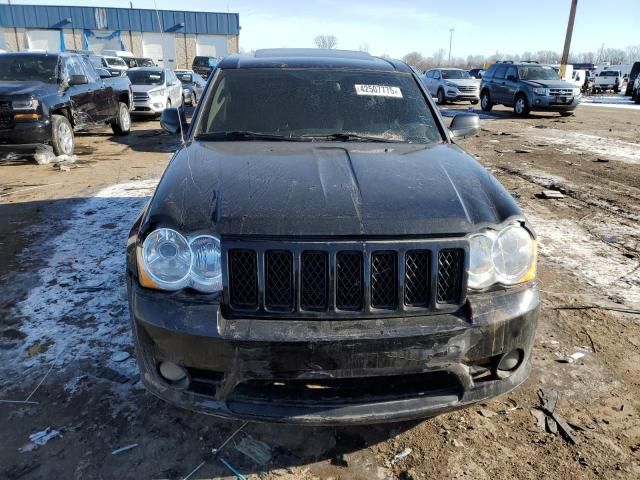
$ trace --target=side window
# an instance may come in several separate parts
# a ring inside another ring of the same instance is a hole
[[[507,66],[505,65],[500,65],[496,70],[493,76],[493,78],[498,79],[504,79],[506,74]]]
[[[70,57],[66,59],[64,71],[65,73],[65,79],[68,80],[70,79],[72,75],[86,75],[78,61],[74,57]]]
[[[506,78],[508,78],[511,76],[517,79],[517,70],[515,67],[511,66],[512,67],[509,67],[506,73]]]
[[[87,58],[83,57],[80,61],[86,73],[88,80],[92,83],[96,83],[100,81],[100,77],[91,63],[89,62]]]

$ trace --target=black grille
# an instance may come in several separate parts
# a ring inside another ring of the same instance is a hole
[[[229,277],[230,299],[231,304],[235,307],[244,308],[256,308],[258,304],[257,270],[256,259],[256,252],[249,250],[229,250]]]
[[[336,292],[336,308],[343,310],[361,310],[363,306],[363,275],[362,254],[359,252],[340,252],[337,254],[336,275],[337,279]]]
[[[463,255],[463,250],[459,249],[446,249],[440,251],[438,257],[438,271],[437,294],[437,302],[442,303],[453,304],[458,303],[461,295]]]
[[[374,252],[371,257],[371,304],[374,308],[395,309],[397,304],[397,294],[398,290],[397,283],[397,256],[395,252]]]
[[[428,240],[382,241],[346,241],[328,242],[287,240],[277,241],[231,241],[223,247],[225,252],[227,284],[223,309],[230,315],[272,318],[276,315],[281,318],[298,319],[302,318],[325,319],[407,316],[456,310],[464,299],[465,239]]]
[[[303,252],[301,258],[301,308],[305,310],[326,310],[328,306],[328,258],[326,252]]]
[[[13,127],[14,119],[12,110],[7,107],[5,107],[0,104],[0,128],[5,129]],[[10,102],[5,102],[8,103]]]
[[[407,306],[425,306],[429,304],[430,296],[430,263],[431,252],[428,250],[415,250],[406,253],[405,262],[405,284],[404,301]]]
[[[265,273],[266,277],[265,288],[265,304],[267,308],[291,310],[293,306],[293,293],[292,256],[290,252],[282,251],[268,251],[265,255]]]

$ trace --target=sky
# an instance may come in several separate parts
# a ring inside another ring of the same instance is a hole
[[[227,12],[239,13],[241,29],[240,48],[246,51],[270,47],[313,47],[313,39],[319,34],[336,35],[339,48],[356,50],[363,45],[368,45],[370,53],[400,58],[409,52],[418,51],[428,56],[441,47],[448,52],[451,27],[453,28],[452,57],[465,57],[471,54],[491,55],[497,52],[515,54],[545,50],[562,52],[571,0],[461,0],[451,1],[412,0],[204,0],[132,0],[134,8],[154,8],[154,2],[161,9]],[[606,48],[623,48],[640,44],[640,0],[618,0],[612,3],[601,0],[579,0],[571,48],[572,52],[598,51],[604,42]],[[15,4],[36,4],[129,7],[129,0],[11,0]]]

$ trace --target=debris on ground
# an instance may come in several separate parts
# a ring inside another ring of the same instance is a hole
[[[246,477],[245,477],[234,467],[228,461],[221,457],[218,457],[218,459],[229,471],[235,475],[238,480],[246,480]]]
[[[560,199],[565,198],[565,195],[559,191],[553,190],[545,190],[540,193],[540,197],[546,199]]]
[[[130,358],[130,354],[128,352],[124,351],[116,351],[118,352],[114,352],[110,359],[115,362],[122,362]]]
[[[490,418],[499,414],[491,410],[483,408],[482,408],[478,410],[478,413],[482,416],[486,418]]]
[[[558,360],[559,362],[564,363],[571,363],[569,364],[575,363],[579,360],[587,356],[590,352],[584,349],[581,349],[569,355],[566,355],[562,358]]]
[[[558,399],[558,392],[555,390],[548,390],[540,388],[538,393],[541,403],[541,409],[546,416],[546,429],[549,433],[556,434],[558,433],[569,442],[573,444],[579,444],[579,439],[575,436],[575,431],[556,410]],[[537,414],[533,415],[537,418]]]
[[[270,446],[263,442],[252,437],[245,433],[240,441],[234,444],[235,448],[258,464],[263,465],[267,464],[272,458],[271,450]]]
[[[117,455],[121,453],[138,447],[138,443],[133,443],[113,450],[111,453],[113,454],[111,455]]]
[[[610,160],[606,158],[598,158],[594,160],[594,162],[599,163],[608,163]]]
[[[515,153],[521,154],[532,153],[532,150],[528,149],[520,148],[519,149],[515,149]]]
[[[21,453],[28,452],[33,450],[39,446],[43,446],[47,444],[49,440],[58,437],[62,436],[61,431],[47,427],[46,429],[29,435],[29,442],[19,449]]]
[[[402,460],[408,456],[412,453],[412,449],[407,447],[399,453],[394,456],[389,463],[393,464],[397,463]]]
[[[37,149],[35,155],[34,153],[34,158],[38,165],[44,165],[52,163],[56,159],[56,155],[53,152],[52,148],[47,145],[43,145]]]

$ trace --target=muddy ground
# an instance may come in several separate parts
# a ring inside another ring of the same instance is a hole
[[[419,422],[352,428],[311,428],[249,424],[223,449],[222,456],[249,478],[305,479],[568,478],[640,478],[640,124],[640,110],[582,105],[571,119],[545,113],[518,120],[504,107],[484,116],[479,136],[460,142],[515,195],[536,228],[540,241],[539,279],[543,302],[530,379],[512,393],[473,408]],[[159,131],[158,121],[135,122],[133,135],[123,139],[104,134],[77,137],[79,163],[66,172],[25,159],[0,162],[0,399],[27,403],[0,403],[0,479],[72,478],[183,478],[201,465],[191,478],[234,478],[210,453],[242,424],[175,409],[146,393],[140,385],[132,355],[125,303],[123,252],[127,230],[169,159],[177,140]],[[575,428],[576,445],[539,427],[530,410],[540,405],[537,393],[540,388],[559,392],[558,412]],[[269,446],[271,458],[263,465],[239,451],[252,438]],[[50,426],[62,434],[41,446],[29,445],[29,435]],[[539,199],[540,192],[551,189],[565,193],[563,199]],[[578,350],[586,355],[572,364],[560,360]],[[389,460],[408,447],[412,453],[394,463]],[[138,446],[113,456],[112,450],[133,444]],[[467,105],[445,107],[448,116]]]

